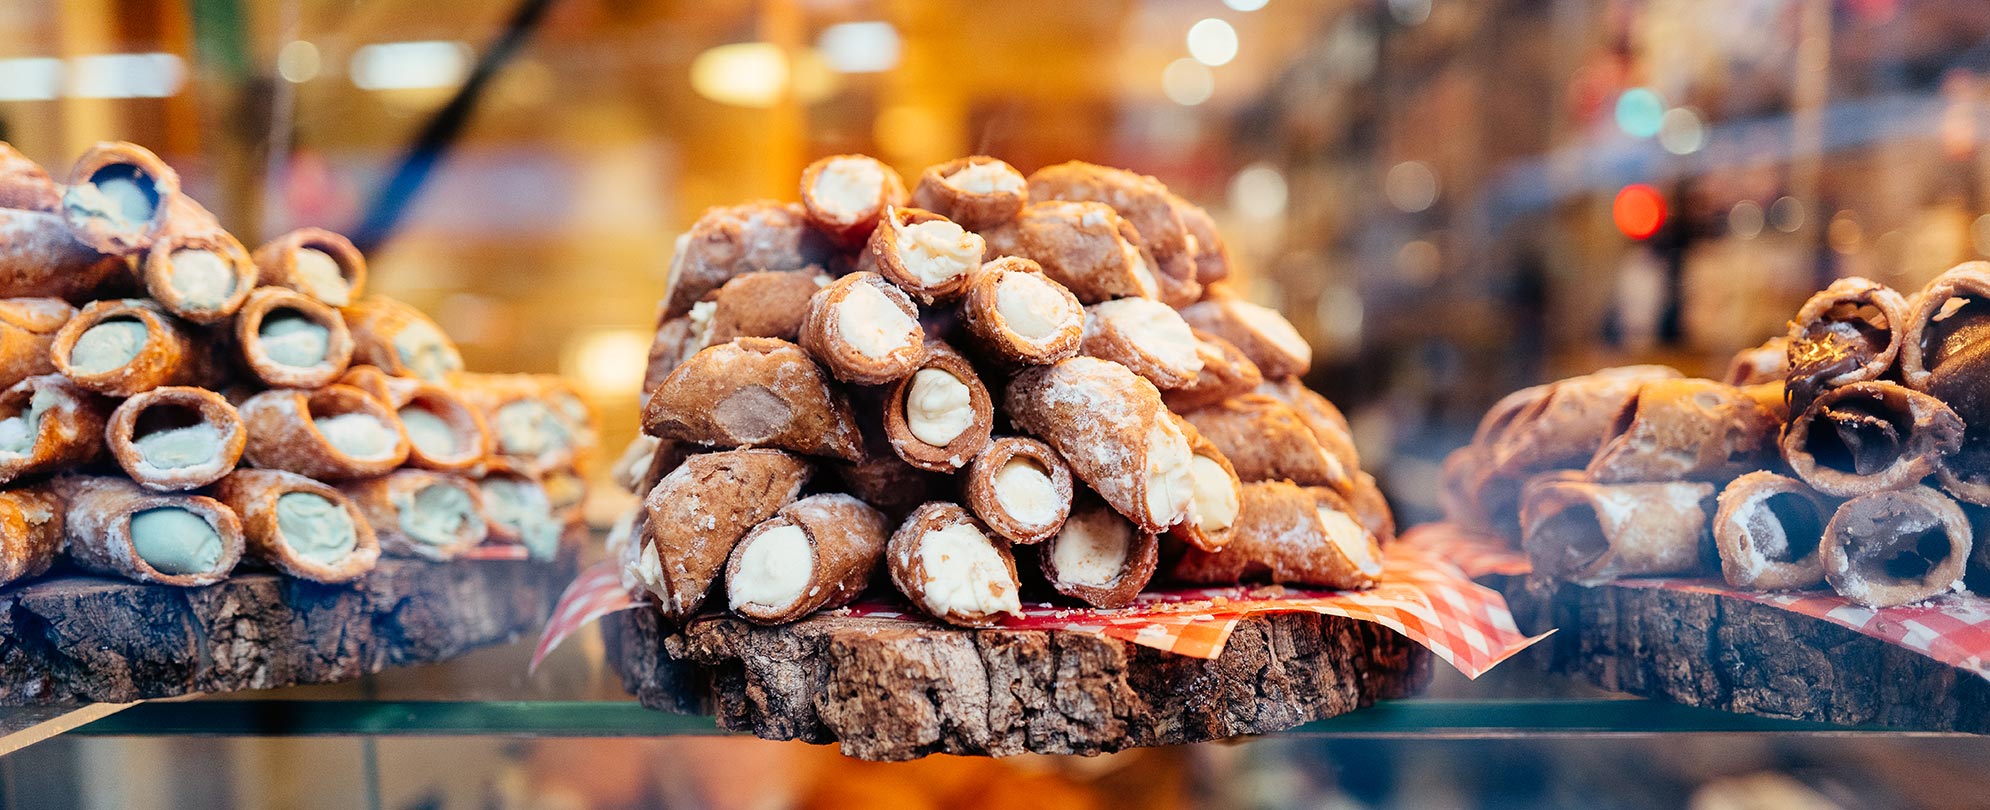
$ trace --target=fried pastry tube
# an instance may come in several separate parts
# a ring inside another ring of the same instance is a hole
[[[787,272],[825,264],[833,249],[825,237],[810,225],[802,204],[755,201],[737,205],[707,209],[687,232],[678,237],[663,300],[662,315],[666,318],[684,315],[710,292],[738,274],[757,271]]]
[[[0,300],[0,387],[10,386],[25,378],[56,372],[51,351],[55,336],[62,326],[75,315],[76,309],[57,298],[14,298]]]
[[[1723,381],[1731,385],[1742,387],[1771,382],[1783,382],[1788,375],[1789,369],[1788,337],[1777,336],[1769,339],[1761,345],[1741,350],[1733,356]]]
[[[126,258],[102,253],[77,239],[67,222],[59,212],[0,208],[0,297],[52,297],[74,300],[88,299],[126,274],[131,266]]]
[[[384,378],[411,385],[411,390],[397,391],[383,400],[393,408],[409,440],[410,451],[407,463],[412,466],[439,472],[463,472],[486,459],[494,450],[492,432],[480,412],[470,406],[463,396],[450,389],[407,378]],[[351,373],[342,381],[351,384]]]
[[[485,542],[493,534],[482,489],[464,476],[423,470],[399,469],[386,475],[343,482],[337,487],[359,511],[378,538],[378,546],[385,554],[446,562]]]
[[[938,214],[918,208],[893,207],[888,209],[868,241],[868,259],[878,273],[924,305],[953,300],[964,290],[972,273],[981,265],[986,250],[983,238]]]
[[[1045,578],[1058,593],[1097,608],[1113,609],[1130,605],[1153,576],[1159,561],[1157,536],[1137,530],[1134,525],[1095,497],[1086,497],[1073,507],[1072,514],[1055,534],[1037,547],[1038,559]]]
[[[902,178],[891,167],[869,156],[852,154],[825,157],[810,164],[801,173],[800,195],[806,218],[837,246],[847,249],[862,245],[870,236],[888,209],[906,204],[908,195]]]
[[[645,433],[712,447],[768,446],[851,461],[860,459],[862,441],[847,398],[829,385],[817,365],[796,345],[774,339],[742,338],[700,351],[659,384],[645,410],[643,422]]]
[[[1949,407],[1933,397],[1891,382],[1870,380],[1832,389],[1817,397],[1806,412],[1790,421],[1779,444],[1784,459],[1795,474],[1820,492],[1844,498],[1912,486],[1936,471],[1942,457],[1959,450],[1964,434],[1963,422]]]
[[[1579,474],[1557,473],[1532,478],[1525,486],[1521,507],[1522,545],[1538,573],[1582,585],[1599,585],[1621,577],[1698,573],[1716,509],[1714,485],[1702,482],[1600,484],[1584,480]]]
[[[380,544],[372,527],[359,508],[337,489],[293,473],[271,470],[238,470],[221,479],[213,488],[213,497],[232,509],[240,519],[249,556],[289,576],[324,583],[349,582],[374,569],[381,552]]]
[[[1755,591],[1804,590],[1824,582],[1824,573],[1819,553],[1825,526],[1833,511],[1833,505],[1801,481],[1769,471],[1757,471],[1736,478],[1720,492],[1713,530],[1724,579],[1734,587]]]
[[[794,501],[814,470],[802,458],[776,449],[747,449],[690,456],[644,495],[641,531],[634,539],[635,558],[626,572],[655,598],[663,615],[676,622],[686,621],[698,612],[741,537]]]
[[[58,375],[41,375],[20,381],[0,393],[0,485],[26,476],[61,471],[95,461],[103,452],[106,420],[111,406],[105,400]]]
[[[1233,397],[1250,393],[1266,382],[1257,366],[1233,344],[1209,332],[1191,328],[1201,366],[1194,379],[1184,385],[1163,392],[1163,398],[1170,409],[1178,413],[1184,413],[1215,405]]]
[[[488,432],[490,453],[534,474],[580,462],[592,443],[590,415],[569,413],[558,405],[558,379],[528,374],[462,374],[455,377],[455,390],[460,393],[460,401],[474,411]],[[450,447],[462,451],[476,448],[463,442],[476,440],[469,432],[472,423],[458,421],[444,434],[430,430],[431,438],[452,437]],[[425,398],[427,405],[446,408],[446,393]],[[438,425],[416,416],[426,430]]]
[[[548,487],[545,475],[522,467],[503,457],[493,457],[474,471],[478,474],[474,482],[481,492],[481,502],[492,542],[524,546],[532,560],[551,560],[557,556],[569,524],[569,516]]]
[[[639,402],[645,409],[655,388],[687,358],[705,346],[695,345],[690,318],[686,316],[671,319],[659,325],[647,354],[646,365]]]
[[[40,486],[0,491],[0,587],[47,572],[65,545],[64,530],[65,503],[51,486]]]
[[[1009,436],[994,439],[973,460],[961,485],[967,507],[991,530],[1014,545],[1038,544],[1055,534],[1070,514],[1074,489],[1070,469],[1049,445],[1027,437]]]
[[[55,484],[68,503],[63,523],[70,556],[79,565],[91,571],[125,577],[136,581],[182,587],[206,586],[226,578],[243,555],[245,544],[240,518],[222,502],[206,496],[149,492],[120,477],[75,476],[62,479]]]
[[[753,272],[737,276],[723,284],[709,300],[695,305],[689,315],[692,325],[692,340],[686,343],[691,352],[740,337],[770,337],[793,341],[800,337],[811,297],[832,281],[827,275],[807,272]]]
[[[1205,551],[1217,551],[1227,544],[1234,531],[1242,497],[1242,482],[1229,459],[1189,421],[1177,416],[1176,423],[1188,439],[1191,452],[1190,474],[1193,508],[1189,519],[1169,529],[1170,536]]]
[[[291,231],[257,248],[252,259],[262,286],[288,288],[332,307],[344,307],[360,299],[365,287],[367,268],[364,256],[345,236],[321,228],[307,227]]]
[[[50,349],[56,370],[85,388],[110,396],[129,396],[164,385],[196,385],[211,382],[218,376],[212,353],[195,344],[185,325],[165,312],[157,303],[142,299],[110,299],[88,303],[58,331]]]
[[[1773,450],[1779,425],[1749,394],[1733,386],[1708,380],[1655,380],[1640,387],[1585,470],[1588,478],[1600,484],[1680,480],[1722,480],[1747,470],[1760,469]]]
[[[1259,394],[1246,394],[1184,415],[1229,461],[1243,481],[1288,480],[1303,486],[1327,486],[1342,492],[1351,490],[1352,474],[1340,458],[1323,446],[1294,409],[1271,397]]]
[[[1288,320],[1276,310],[1239,299],[1204,300],[1183,308],[1180,315],[1192,326],[1231,342],[1258,367],[1264,377],[1270,379],[1303,375],[1310,367],[1312,360],[1311,347]]]
[[[1011,379],[1004,402],[1013,424],[1055,448],[1074,474],[1144,531],[1158,533],[1189,518],[1192,511],[1192,455],[1187,438],[1166,410],[1152,384],[1116,363],[1080,356],[1048,366],[1030,367]]]
[[[339,311],[299,292],[281,287],[262,287],[250,294],[233,321],[232,337],[242,366],[257,380],[268,387],[313,389],[328,385],[344,374],[351,361],[355,346],[353,337]]]
[[[168,386],[138,394],[122,402],[112,413],[103,434],[112,455],[133,481],[147,488],[162,491],[187,491],[211,484],[234,470],[247,443],[247,430],[238,410],[219,394],[200,388]]]
[[[1226,244],[1217,228],[1213,218],[1203,209],[1172,193],[1168,197],[1182,220],[1194,248],[1192,253],[1195,263],[1195,279],[1204,286],[1225,280],[1230,274],[1231,258]]]
[[[1469,444],[1450,451],[1441,462],[1437,496],[1440,512],[1446,521],[1473,528],[1492,529],[1491,522],[1479,509],[1474,488],[1482,479],[1481,472],[1490,465],[1485,450],[1477,445]]]
[[[1184,306],[1197,300],[1201,294],[1191,237],[1176,198],[1157,180],[1127,170],[1074,161],[1042,168],[1028,177],[1028,188],[1032,201],[1054,200],[1099,202],[1110,206],[1136,229],[1142,242],[1157,263],[1161,299],[1172,306]]]
[[[1501,398],[1484,414],[1475,429],[1472,445],[1484,449],[1490,462],[1493,449],[1499,445],[1508,431],[1517,423],[1526,423],[1521,417],[1533,413],[1540,403],[1551,394],[1554,383],[1531,386],[1515,391]]]
[[[892,384],[884,397],[883,427],[893,451],[914,467],[948,474],[966,465],[987,445],[993,426],[994,406],[988,391],[971,363],[943,341],[928,340],[924,358],[917,370]]]
[[[1820,556],[1826,581],[1841,596],[1868,607],[1878,608],[1912,604],[1963,589],[1963,575],[1973,544],[1970,524],[1960,506],[1952,499],[1931,488],[1917,485],[1906,489],[1874,493],[1854,498],[1841,504],[1825,529]]]
[[[446,382],[450,376],[463,370],[464,366],[460,353],[454,343],[421,311],[400,301],[376,294],[339,309],[353,340],[352,362],[378,366],[393,376],[412,376],[431,382]]]
[[[992,157],[976,155],[957,159],[925,168],[911,196],[913,206],[940,214],[968,229],[980,231],[1013,221],[1027,201],[1026,178],[1011,165]]]
[[[256,467],[285,470],[319,480],[338,481],[382,475],[401,465],[409,455],[409,442],[393,410],[356,387],[335,384],[313,391],[274,389],[250,397],[238,407],[249,434],[243,456]]]
[[[1396,525],[1392,510],[1375,477],[1364,471],[1358,471],[1354,478],[1354,488],[1346,497],[1353,511],[1367,529],[1376,536],[1379,542],[1386,545],[1396,540]]]
[[[1581,467],[1594,457],[1612,425],[1645,382],[1683,377],[1678,371],[1662,366],[1629,366],[1604,370],[1550,384],[1539,398],[1527,396],[1527,404],[1507,420],[1507,425],[1490,445],[1492,469],[1504,476],[1521,478],[1538,471]]]
[[[99,142],[86,151],[74,164],[63,199],[63,212],[77,240],[101,253],[124,256],[135,255],[147,250],[167,226],[168,213],[181,193],[178,174],[148,149],[126,142]]]
[[[732,550],[725,572],[725,587],[731,612],[757,624],[770,625],[791,622],[818,611],[846,606],[861,595],[882,560],[891,528],[884,514],[847,494],[821,494],[795,501],[746,533]]]
[[[1048,277],[1069,290],[1082,303],[1089,304],[1121,297],[1160,298],[1152,257],[1140,247],[1140,235],[1131,224],[1103,203],[1079,202],[1044,202],[1025,206],[1016,220],[1013,246],[1021,255],[1038,263]]]
[[[1901,332],[1899,364],[1902,381],[1911,388],[1927,392],[1949,406],[1965,424],[1965,438],[1957,452],[1943,457],[1936,473],[1946,489],[1958,498],[1976,504],[1990,504],[1990,394],[1984,393],[1990,386],[1990,263],[1978,261],[1960,264],[1936,277],[1912,302],[1912,310]]]
[[[1351,474],[1361,466],[1350,423],[1337,406],[1323,396],[1308,388],[1295,376],[1266,381],[1255,388],[1255,393],[1271,397],[1289,406],[1325,449],[1339,461]]]
[[[1803,303],[1787,334],[1788,371],[1787,390],[1792,415],[1806,412],[1811,401],[1828,388],[1880,378],[1893,364],[1902,349],[1901,334],[1909,320],[1909,304],[1901,294],[1880,283],[1858,276],[1839,279]]]
[[[892,449],[881,421],[883,406],[881,401],[865,404],[864,413],[878,415],[879,421],[865,425],[861,431],[860,456],[856,461],[831,460],[827,465],[846,491],[898,520],[928,500],[941,495],[945,476],[910,465]]]
[[[971,277],[960,304],[960,318],[978,353],[1003,368],[1054,363],[1078,353],[1083,335],[1086,315],[1074,294],[1043,274],[1042,266],[1028,259],[1010,256],[990,261]]]
[[[238,311],[256,284],[256,265],[244,245],[220,227],[213,215],[184,193],[176,197],[166,226],[145,253],[138,273],[148,295],[169,312],[192,323],[213,324],[226,319]]]
[[[1158,301],[1140,298],[1124,298],[1094,304],[1086,308],[1085,327],[1081,350],[1083,354],[1120,363],[1164,390],[1183,387],[1195,381],[1202,368],[1202,358],[1190,327],[1177,311]]]
[[[1009,544],[988,532],[968,511],[953,503],[932,501],[916,509],[893,534],[886,545],[886,565],[895,587],[924,613],[946,624],[968,627],[986,627],[998,623],[1002,615],[1021,615],[1018,574]]]
[[[1345,501],[1328,489],[1302,487],[1283,481],[1244,483],[1237,523],[1229,543],[1215,553],[1191,547],[1174,563],[1170,576],[1180,581],[1203,584],[1231,584],[1257,582],[1341,589],[1372,588],[1382,573],[1381,551],[1376,538],[1350,511]]]
[[[20,152],[10,144],[0,140],[0,208],[58,213],[62,210],[63,189],[42,166]]]
[[[841,381],[863,385],[888,383],[911,374],[923,362],[925,334],[918,319],[919,311],[906,294],[876,273],[860,272],[846,276],[820,289],[807,301],[806,313],[800,333],[800,345]]]

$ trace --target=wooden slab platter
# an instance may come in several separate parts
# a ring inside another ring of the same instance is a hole
[[[383,558],[376,570],[355,583],[327,585],[264,573],[240,574],[213,586],[187,589],[80,575],[53,576],[0,593],[0,705],[47,705],[112,702],[347,680],[387,668],[443,660],[475,648],[511,640],[539,627],[572,570],[572,565],[508,560],[460,560],[444,563]]]
[[[1431,676],[1429,651],[1381,625],[1309,613],[1256,614],[1241,621],[1217,659],[1193,658],[1078,632],[955,628],[901,619],[820,614],[786,626],[760,627],[729,616],[702,618],[681,629],[665,625],[654,610],[643,608],[617,613],[604,623],[609,660],[644,706],[665,711],[714,714],[721,726],[771,739],[840,744],[845,755],[872,760],[904,760],[931,754],[1089,754],[1277,731],[1418,692]]]

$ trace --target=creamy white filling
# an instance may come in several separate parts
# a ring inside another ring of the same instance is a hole
[[[31,395],[28,409],[23,413],[0,419],[0,454],[22,456],[30,454],[35,444],[43,414],[58,401],[58,395],[51,388],[39,388]]]
[[[458,486],[436,483],[418,490],[409,501],[399,506],[400,527],[403,533],[424,545],[447,546],[466,541],[466,535],[480,539],[488,532],[483,517],[478,514],[468,492]]]
[[[294,258],[297,279],[303,292],[327,304],[341,307],[350,303],[350,288],[336,260],[329,254],[319,249],[306,247],[296,251]]]
[[[958,224],[945,220],[930,220],[907,225],[897,225],[900,260],[907,272],[924,285],[937,285],[960,276],[980,265],[985,246],[984,240],[979,235],[964,230]]]
[[[881,360],[896,352],[918,344],[924,335],[917,320],[907,314],[883,291],[870,282],[858,282],[851,285],[837,306],[837,329],[843,340],[861,355],[870,359]]]
[[[1222,531],[1233,523],[1240,508],[1239,494],[1230,477],[1218,462],[1198,454],[1190,461],[1190,469],[1196,525],[1208,531]]]
[[[1029,528],[1038,528],[1046,526],[1055,520],[1062,504],[1050,475],[1037,461],[1024,457],[1011,457],[992,477],[995,500],[1002,510],[1018,523]]]
[[[103,373],[122,367],[135,359],[147,341],[148,333],[146,326],[137,320],[128,318],[113,318],[89,327],[77,339],[70,352],[70,366],[80,372],[87,374]]]
[[[1167,419],[1158,419],[1149,432],[1145,474],[1146,488],[1145,506],[1152,525],[1169,527],[1186,517],[1192,505],[1194,492],[1191,471],[1193,456],[1185,436]]]
[[[1110,328],[1125,336],[1132,345],[1159,365],[1176,375],[1192,376],[1201,370],[1203,365],[1196,340],[1189,326],[1176,310],[1160,302],[1145,298],[1122,298],[1096,304],[1088,309],[1089,315],[1099,321],[1095,328]]]
[[[1067,583],[1103,587],[1110,585],[1119,578],[1125,566],[1131,544],[1134,527],[1109,509],[1094,509],[1073,516],[1058,533],[1051,556],[1060,581]]]
[[[203,422],[192,425],[156,431],[137,437],[133,442],[144,463],[157,469],[168,470],[192,467],[212,461],[220,453],[221,433],[211,424]]]
[[[417,377],[432,382],[443,381],[449,374],[463,370],[462,358],[444,335],[433,324],[418,320],[405,325],[394,337],[392,342],[398,357]]]
[[[258,326],[258,337],[264,353],[275,363],[286,366],[304,368],[316,366],[324,362],[329,352],[329,330],[294,310],[280,310],[269,313]]]
[[[518,533],[532,559],[550,559],[558,548],[562,526],[552,515],[550,502],[543,488],[532,482],[518,479],[491,477],[482,481],[485,505],[492,519]]]
[[[1291,323],[1278,311],[1243,300],[1230,300],[1224,304],[1230,307],[1232,314],[1250,326],[1282,352],[1310,361],[1312,351],[1310,346]]]
[[[804,531],[795,525],[777,525],[747,538],[739,549],[740,563],[736,574],[726,583],[730,605],[735,611],[749,605],[770,610],[782,610],[800,599],[809,582],[814,564],[813,550]]]
[[[957,377],[944,369],[924,368],[915,373],[906,397],[905,414],[908,427],[915,437],[926,444],[938,447],[947,445],[974,424],[976,412],[972,405],[970,388]]]
[[[129,519],[128,532],[137,555],[154,569],[169,575],[197,574],[210,572],[218,565],[223,553],[223,545],[219,533],[198,513],[176,506],[163,506],[134,513]]]
[[[978,616],[1002,613],[1020,614],[1020,604],[1017,583],[999,553],[988,538],[969,524],[957,524],[926,532],[920,539],[918,550],[919,562],[925,575],[924,604],[932,613]]]
[[[996,283],[996,311],[1009,331],[1026,340],[1041,341],[1056,337],[1082,318],[1082,312],[1047,279],[1033,273],[1004,272]]]
[[[452,456],[457,450],[455,431],[445,419],[429,410],[412,406],[401,409],[398,413],[411,443],[425,455],[432,458]]]
[[[689,331],[681,356],[687,357],[697,351],[710,345],[713,315],[717,305],[717,301],[703,301],[693,305],[688,313]]]
[[[813,188],[813,201],[820,212],[840,221],[852,221],[861,215],[876,208],[882,201],[885,176],[882,167],[874,160],[857,157],[844,157],[829,161],[817,176]]]
[[[356,412],[342,414],[315,420],[316,427],[332,447],[357,459],[371,459],[384,457],[391,454],[397,439],[396,433],[378,418],[370,414]]]
[[[1369,533],[1354,517],[1340,510],[1321,506],[1317,511],[1328,538],[1364,575],[1376,576],[1381,573],[1382,563],[1369,541]]]
[[[208,309],[220,306],[236,289],[236,278],[232,267],[224,257],[212,250],[185,248],[170,252],[170,286],[179,293],[185,306],[196,309]]]
[[[343,506],[315,493],[292,491],[278,496],[276,508],[279,535],[283,542],[303,558],[324,565],[335,565],[345,558],[357,547],[357,533],[350,514]]]
[[[943,178],[946,183],[963,192],[975,194],[1016,193],[1025,190],[1025,178],[1018,172],[1000,163],[985,162],[968,164]]]
[[[535,399],[519,399],[497,408],[491,419],[499,450],[502,454],[535,457],[566,447],[572,443],[572,437],[565,423],[544,403]]]

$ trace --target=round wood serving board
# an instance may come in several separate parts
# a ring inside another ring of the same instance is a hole
[[[1309,613],[1257,614],[1241,621],[1216,660],[1195,658],[1077,632],[997,629],[970,630],[899,619],[820,614],[785,626],[759,627],[730,616],[704,617],[683,628],[670,627],[652,609],[638,608],[607,619],[608,658],[643,705],[666,711],[715,714],[721,726],[771,739],[840,744],[845,755],[874,760],[903,760],[935,753],[997,755],[1024,753],[1085,754],[1277,731],[1416,692],[1428,681],[1431,665],[1428,651],[1381,625]]]
[[[513,639],[540,626],[571,570],[571,565],[507,560],[462,560],[446,563],[383,558],[375,571],[355,583],[327,585],[264,573],[240,574],[216,585],[190,589],[79,575],[54,576],[0,592],[0,705],[45,705],[110,702],[348,680],[389,667],[440,661],[479,647]]]

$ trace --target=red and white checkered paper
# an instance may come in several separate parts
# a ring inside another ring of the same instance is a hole
[[[1472,582],[1458,568],[1416,548],[1396,543],[1385,548],[1384,575],[1376,588],[1365,591],[1304,590],[1280,587],[1239,587],[1168,590],[1143,594],[1136,605],[1114,610],[1079,608],[1042,603],[1024,603],[1024,616],[1007,618],[998,627],[1009,629],[1060,630],[1113,638],[1192,657],[1217,658],[1240,620],[1257,613],[1307,611],[1381,624],[1424,646],[1472,679],[1543,637],[1524,637],[1517,629],[1501,594]],[[616,570],[603,562],[589,568],[567,589],[547,626],[534,657],[533,666],[568,635],[600,617],[641,604],[623,590]],[[920,622],[928,620],[905,612],[903,603],[869,600],[841,609],[848,614]]]
[[[1612,584],[1623,587],[1663,589],[1735,598],[1782,609],[1844,627],[1990,679],[1990,597],[1968,594],[1948,594],[1923,604],[1876,609],[1861,606],[1829,591],[1785,592],[1752,592],[1733,588],[1716,578],[1623,578]],[[1401,541],[1460,562],[1460,567],[1475,577],[1487,573],[1522,575],[1532,570],[1524,554],[1508,547],[1503,539],[1449,524],[1434,524],[1415,528]]]

